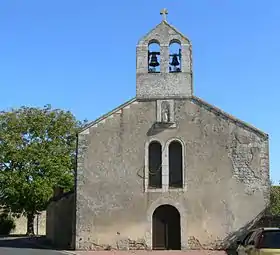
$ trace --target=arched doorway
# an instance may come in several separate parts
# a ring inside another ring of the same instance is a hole
[[[180,214],[176,208],[170,205],[160,205],[154,212],[152,218],[152,245],[154,250],[181,250],[181,233]]]

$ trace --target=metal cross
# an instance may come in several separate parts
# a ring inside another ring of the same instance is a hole
[[[163,9],[162,9],[160,13],[162,16],[163,21],[166,21],[167,19],[168,10],[165,8]]]

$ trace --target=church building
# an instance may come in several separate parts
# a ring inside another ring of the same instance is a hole
[[[193,93],[192,47],[189,39],[167,21],[167,9],[161,11],[162,21],[138,41],[136,53],[136,96],[105,115],[87,125],[78,135],[76,186],[75,195],[75,249],[124,249],[152,249],[181,250],[199,247],[214,248],[221,246],[255,219],[265,210],[269,201],[269,162],[268,135],[252,126],[230,115],[197,97]]]

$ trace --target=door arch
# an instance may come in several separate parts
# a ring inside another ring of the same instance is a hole
[[[177,209],[173,206],[167,204],[157,207],[155,210],[152,217],[152,245],[154,250],[181,250],[181,225],[180,214]]]

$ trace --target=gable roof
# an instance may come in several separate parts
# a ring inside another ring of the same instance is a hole
[[[192,96],[191,99],[191,101],[203,107],[219,116],[231,121],[237,125],[254,132],[255,133],[260,136],[267,139],[268,138],[268,134],[255,127],[250,124],[235,117],[212,105],[203,100],[198,97],[194,96]]]
[[[86,130],[105,119],[115,113],[116,113],[123,108],[127,106],[136,101],[136,99],[135,97],[131,99],[132,100],[127,101],[119,106],[115,108],[111,111],[103,115],[97,119],[93,121],[90,122],[83,127],[78,133],[81,133]]]
[[[208,103],[200,98],[195,96],[192,96],[187,99],[201,106],[219,116],[223,118],[232,122],[237,125],[253,132],[262,137],[266,139],[268,139],[268,134],[255,127],[250,124],[235,117],[227,113],[215,106]],[[89,123],[82,128],[79,132],[80,133],[81,133],[86,130],[104,120],[113,114],[124,108],[137,101],[137,99],[136,98],[132,98],[132,99],[117,107],[111,111],[103,115],[97,119]]]
[[[154,31],[161,26],[166,26],[171,29],[176,33],[178,34],[189,43],[190,43],[190,40],[182,33],[176,28],[168,23],[168,22],[164,20],[160,22],[157,26],[152,29],[138,40],[138,45],[142,44],[140,43],[146,40],[149,35],[153,33],[153,31]]]

